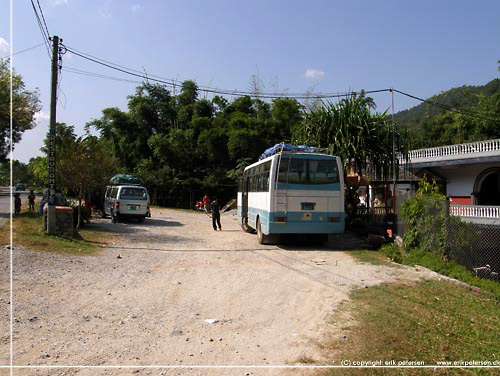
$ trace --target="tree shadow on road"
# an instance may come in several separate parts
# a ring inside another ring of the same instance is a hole
[[[110,233],[121,233],[134,234],[148,231],[148,227],[158,227],[162,226],[171,227],[178,227],[186,225],[176,221],[170,221],[159,219],[147,219],[142,223],[138,223],[138,221],[133,219],[125,219],[121,220],[117,223],[112,223],[110,219],[96,218],[92,218],[91,222],[85,225],[86,228],[91,228],[92,230]]]
[[[161,219],[146,219],[144,223],[147,225],[154,226],[161,226],[176,227],[185,226],[185,224],[180,222],[174,221],[169,221]]]

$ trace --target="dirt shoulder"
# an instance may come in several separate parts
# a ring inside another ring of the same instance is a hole
[[[358,263],[340,249],[362,248],[364,244],[347,235],[332,237],[324,248],[290,244],[282,246],[260,246],[255,235],[242,232],[233,216],[222,215],[223,232],[213,231],[210,220],[205,214],[154,208],[152,217],[143,224],[127,223],[112,224],[110,220],[95,219],[91,226],[119,234],[112,245],[95,256],[84,257],[35,252],[19,248],[14,249],[14,365],[154,365],[158,366],[227,365],[240,366],[263,365],[294,365],[302,355],[313,359],[321,365],[326,359],[317,344],[325,333],[339,329],[328,317],[348,295],[351,289],[383,283],[405,282],[422,278],[424,274],[408,268],[378,266]],[[84,368],[32,370],[37,375],[71,375],[152,374],[273,374],[290,372],[286,370],[231,369],[227,370],[95,369]],[[9,251],[2,248],[2,276],[0,288],[0,313],[2,322],[8,322],[9,316]],[[1,330],[0,364],[8,364],[9,332]],[[19,370],[20,374],[28,374],[27,370]]]

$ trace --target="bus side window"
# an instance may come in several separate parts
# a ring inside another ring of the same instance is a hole
[[[279,173],[277,174],[278,178],[278,181],[281,182],[286,183],[287,181],[287,176],[289,164],[289,158],[283,158],[282,156],[279,166]]]

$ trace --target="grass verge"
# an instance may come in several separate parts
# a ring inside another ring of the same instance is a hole
[[[351,256],[359,262],[368,264],[388,266],[391,267],[397,267],[397,264],[392,263],[386,258],[384,254],[376,251],[366,250],[361,250],[357,251],[344,251]]]
[[[423,362],[427,365],[435,365],[442,361],[500,361],[500,347],[498,318],[500,314],[500,302],[485,296],[443,281],[424,281],[413,286],[401,285],[380,286],[353,291],[347,310],[357,324],[344,329],[348,330],[346,338],[332,339],[326,347],[336,353],[339,360],[334,363],[338,365],[342,359],[353,361],[367,361],[397,362],[408,360]],[[352,369],[330,370],[319,374],[328,375],[346,374],[351,375],[411,375],[432,374],[436,375],[459,374],[479,374],[490,375],[494,369],[418,369],[414,368],[382,369],[363,369]]]
[[[109,242],[112,234],[108,234],[98,231],[84,228],[80,230],[81,239],[69,239],[45,234],[42,227],[43,218],[39,216],[35,213],[24,211],[17,217],[13,219],[13,244],[22,246],[34,250],[61,253],[75,255],[94,255],[101,247]],[[0,229],[0,244],[10,244],[10,224],[9,221]]]
[[[423,250],[411,250],[408,254],[403,254],[395,244],[390,244],[381,248],[380,253],[392,259],[396,262],[411,266],[420,265],[444,275],[461,281],[481,289],[486,293],[492,294],[500,302],[500,283],[493,280],[478,278],[463,266],[450,261],[444,261],[441,256],[434,253]]]

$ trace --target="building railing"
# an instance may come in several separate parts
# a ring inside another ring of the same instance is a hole
[[[454,216],[466,217],[481,218],[496,219],[500,219],[500,206],[467,206],[451,205],[450,208],[450,214]]]
[[[424,160],[439,158],[445,159],[449,159],[472,158],[477,156],[477,154],[493,154],[500,155],[500,139],[481,141],[463,144],[451,145],[415,150],[409,151],[409,158],[410,162],[415,163]],[[405,163],[404,159],[401,156],[400,161],[401,164]]]

